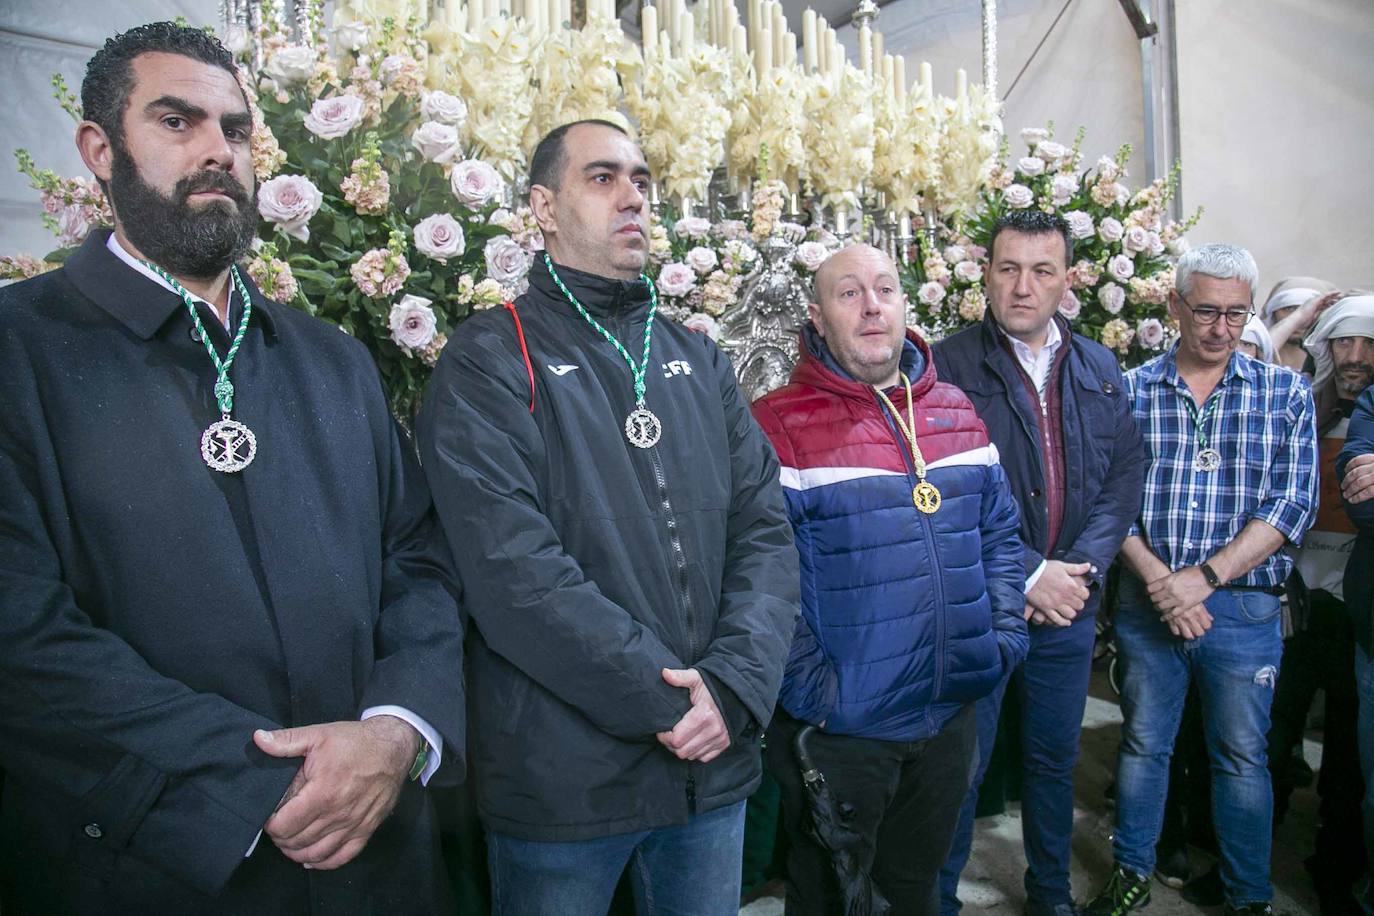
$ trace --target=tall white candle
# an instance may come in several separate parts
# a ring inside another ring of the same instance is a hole
[[[875,72],[881,67],[881,63],[885,57],[885,42],[883,34],[879,31],[873,30],[873,56]]]
[[[894,80],[896,91],[896,100],[899,107],[904,108],[906,104],[907,94],[907,87],[905,57],[899,54],[894,61]]]
[[[860,71],[871,77],[873,73],[873,38],[871,28],[859,28],[859,53]]]
[[[475,34],[480,30],[482,15],[482,0],[468,0],[466,5],[467,17],[467,32]]]
[[[927,61],[922,61],[919,68],[920,78],[920,82],[923,93],[929,97],[933,97],[933,73],[931,64]]]
[[[956,99],[958,107],[958,113],[962,117],[967,114],[968,106],[967,83],[967,75],[965,70],[961,68],[956,71]]]
[[[679,47],[682,52],[690,51],[694,44],[695,39],[694,32],[694,24],[692,14],[684,10],[679,15]]]
[[[756,57],[756,69],[758,78],[761,82],[772,68],[774,47],[771,29],[760,29],[760,37]]]
[[[812,72],[816,69],[817,63],[816,32],[816,15],[813,9],[807,8],[803,14],[803,60],[805,72]]]
[[[658,29],[658,10],[653,6],[642,7],[641,17],[642,43],[646,57],[653,53],[657,45]]]

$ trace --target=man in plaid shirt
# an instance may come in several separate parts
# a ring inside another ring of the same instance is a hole
[[[1179,341],[1165,353],[1124,377],[1146,445],[1147,471],[1142,513],[1120,552],[1125,565],[1116,629],[1125,674],[1122,695],[1124,722],[1119,760],[1114,872],[1106,888],[1087,907],[1088,916],[1117,916],[1146,905],[1167,788],[1169,760],[1190,679],[1198,680],[1211,764],[1215,819],[1228,914],[1271,914],[1270,856],[1273,797],[1265,752],[1270,710],[1281,652],[1279,591],[1293,564],[1284,546],[1298,544],[1314,519],[1318,484],[1314,402],[1307,381],[1287,368],[1260,363],[1234,350],[1251,311],[1259,273],[1250,253],[1229,245],[1209,245],[1188,252],[1179,260],[1169,311],[1179,324]]]

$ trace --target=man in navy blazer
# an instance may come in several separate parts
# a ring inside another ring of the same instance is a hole
[[[462,624],[424,478],[390,414],[375,366],[361,344],[329,325],[266,298],[235,267],[257,228],[249,112],[228,52],[202,31],[157,22],[116,36],[89,62],[76,144],[112,202],[116,229],[95,231],[61,269],[0,290],[0,747],[0,909],[7,913],[164,913],[441,912],[446,896],[434,815],[422,786],[437,774],[456,781],[463,768]]]
[[[1069,880],[1073,776],[1091,666],[1097,610],[1103,578],[1138,513],[1144,472],[1142,439],[1125,396],[1118,362],[1107,348],[1073,331],[1058,311],[1073,260],[1073,241],[1063,218],[1034,210],[1007,212],[993,227],[986,280],[989,308],[984,321],[933,346],[938,374],[965,390],[998,449],[1020,511],[1026,580],[1026,616],[1031,625],[1029,657],[1009,678],[1021,698],[1024,771],[1022,815],[1028,916],[1074,916]],[[978,789],[989,762],[1006,681],[978,706],[980,762],[942,878],[942,914],[958,913],[957,880],[969,854]]]

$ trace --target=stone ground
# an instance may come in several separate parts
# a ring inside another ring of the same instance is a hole
[[[1121,721],[1120,710],[1103,673],[1095,672],[1086,711],[1075,787],[1076,801],[1072,879],[1075,894],[1081,899],[1098,889],[1111,867],[1110,837],[1114,813],[1103,792],[1113,778]],[[1014,804],[1002,815],[978,820],[973,854],[962,878],[960,896],[965,903],[964,913],[1019,916],[1023,908],[1020,806]],[[1276,890],[1275,911],[1293,916],[1317,916],[1315,893],[1301,861],[1311,852],[1316,826],[1317,799],[1313,787],[1295,791],[1289,813],[1275,840],[1273,858],[1273,880]],[[1220,908],[1201,908],[1184,901],[1176,892],[1155,881],[1146,916],[1172,916],[1186,914],[1220,914]],[[765,897],[740,910],[740,916],[783,916],[782,899]],[[1316,769],[1320,756],[1320,744],[1308,739],[1304,749],[1309,763]],[[1191,849],[1194,873],[1210,868],[1210,857]]]

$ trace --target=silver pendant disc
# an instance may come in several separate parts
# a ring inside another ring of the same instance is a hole
[[[1194,470],[1202,472],[1213,472],[1220,468],[1222,462],[1220,454],[1214,449],[1210,448],[1206,448],[1197,453],[1194,462]]]
[[[210,425],[204,432],[201,439],[201,453],[205,462],[211,469],[225,473],[236,473],[248,467],[256,455],[256,437],[250,429],[238,421],[225,418]]]
[[[624,427],[627,440],[636,447],[646,449],[654,446],[659,442],[662,432],[662,426],[660,421],[653,412],[644,407],[638,407],[627,416]]]

